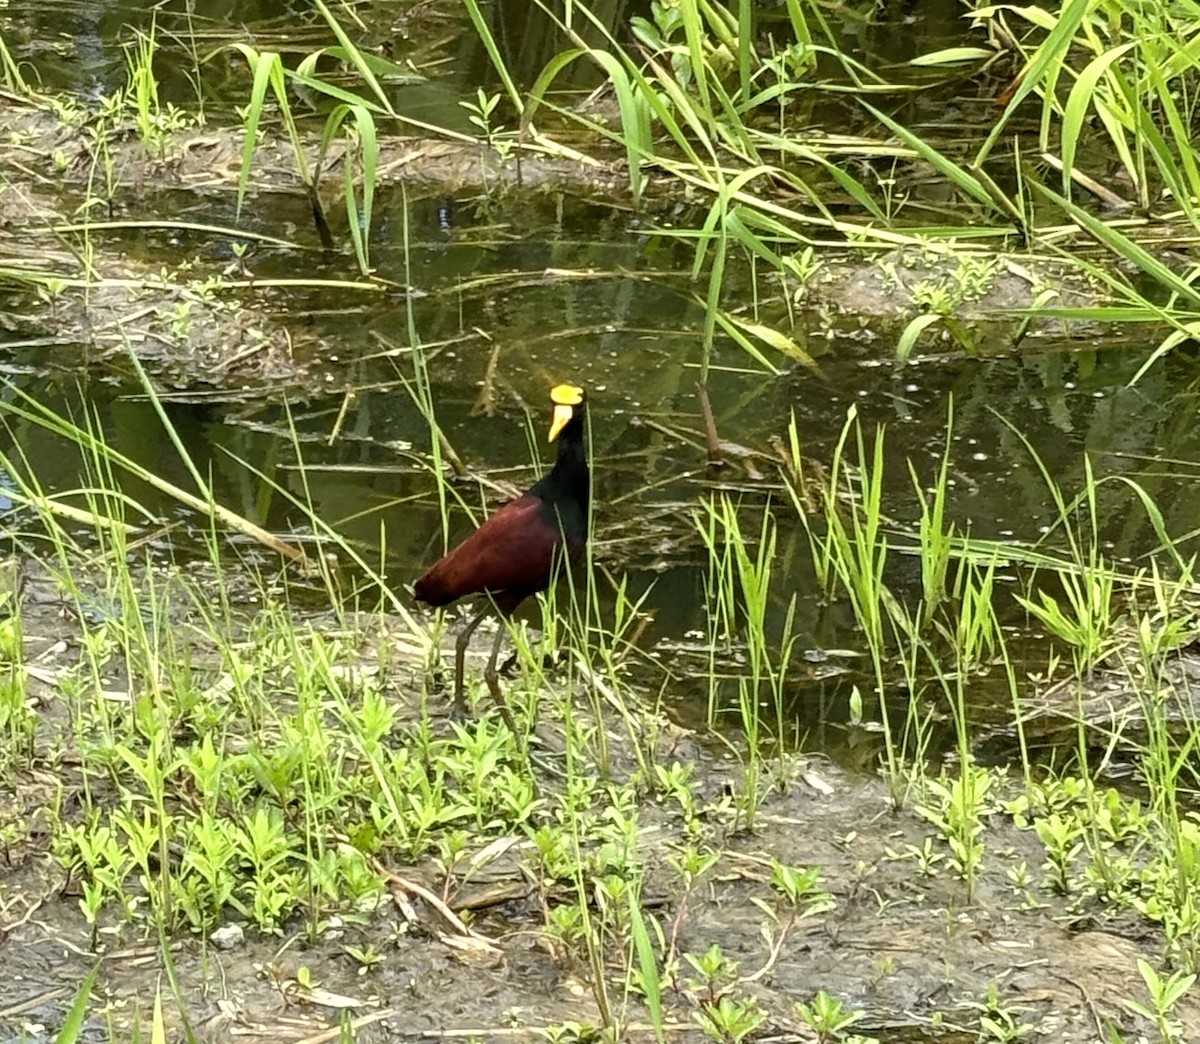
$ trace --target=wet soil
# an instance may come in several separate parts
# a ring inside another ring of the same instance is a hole
[[[918,794],[897,812],[880,780],[852,775],[819,757],[782,756],[764,766],[771,784],[751,830],[736,816],[729,796],[740,786],[742,768],[702,736],[668,723],[647,707],[638,710],[639,727],[654,737],[658,764],[692,764],[699,820],[689,819],[674,802],[646,795],[638,811],[638,860],[647,868],[642,908],[658,924],[669,955],[664,1005],[670,1039],[704,1039],[695,1021],[707,993],[682,956],[718,946],[739,968],[723,988],[766,1014],[758,1035],[787,1040],[812,1041],[795,1008],[823,989],[865,1016],[855,1028],[885,1041],[974,1041],[989,995],[1029,1029],[1028,1040],[1082,1044],[1105,1040],[1108,1026],[1130,1036],[1147,1030],[1127,1002],[1147,999],[1134,960],[1161,952],[1159,931],[1133,915],[1107,913],[1084,897],[1015,888],[1009,872],[1022,864],[1036,874],[1045,854],[1033,831],[1019,829],[996,801],[986,823],[984,864],[972,898],[948,865],[944,840],[920,813]],[[183,934],[169,944],[183,1009],[201,1040],[321,1041],[333,1038],[347,1019],[359,1041],[525,1038],[567,1023],[600,1023],[592,970],[585,958],[544,930],[548,911],[574,897],[570,885],[545,878],[530,834],[474,842],[450,872],[430,859],[413,866],[379,866],[392,891],[376,905],[325,915],[315,935],[292,923],[278,935],[220,930],[208,942]],[[42,716],[37,756],[6,776],[0,795],[5,868],[0,890],[0,1040],[59,1025],[88,971],[100,969],[85,1040],[129,1039],[135,1023],[148,1033],[155,994],[168,994],[166,968],[152,935],[108,917],[95,944],[77,905],[77,887],[51,853],[54,807],[69,819],[81,778],[69,747],[60,684],[78,658],[78,632],[51,585],[33,575],[24,588],[27,690]],[[425,636],[403,617],[350,620],[360,638],[358,670],[389,673],[386,688],[406,724],[418,719]],[[833,904],[790,908],[770,882],[772,862],[817,869]],[[623,967],[606,964],[609,1003],[618,1005],[628,1039],[651,1039],[647,1010],[622,992]],[[692,888],[685,890],[667,857],[700,836],[720,857]],[[612,721],[613,778],[626,779],[637,769],[621,730]],[[1200,1039],[1200,999],[1192,995],[1175,1008],[1187,1039]],[[544,699],[540,733],[548,750],[560,744],[560,727]],[[920,873],[914,853],[926,845],[943,855],[932,872]],[[117,675],[105,680],[108,699],[128,701],[127,682]],[[361,969],[346,947],[375,950],[379,961]],[[562,785],[554,775],[538,781],[547,795]],[[302,616],[310,627],[329,628],[324,616]],[[446,904],[426,902],[415,882]],[[575,714],[592,714],[580,694]],[[205,654],[198,646],[193,660],[203,671]]]
[[[93,264],[101,285],[88,295],[63,291],[46,318],[58,339],[88,335],[100,348],[125,339],[115,326],[129,325],[129,343],[146,358],[175,366],[174,383],[203,380],[234,388],[239,377],[303,380],[303,360],[321,355],[325,347],[272,312],[271,299],[286,287],[292,320],[305,308],[305,287],[290,280],[258,276],[228,251],[229,237],[211,230],[181,228],[173,233],[181,249],[198,249],[191,272],[165,273],[103,241]],[[1037,303],[1075,310],[1110,303],[1112,296],[1059,260],[1037,254],[941,254],[897,250],[864,263],[855,253],[824,252],[817,275],[796,295],[797,314],[767,296],[759,306],[775,325],[810,338],[839,328],[892,345],[910,319],[922,313],[922,295],[938,298],[950,313],[920,344],[924,353],[1009,351],[1046,341],[1086,343],[1098,330],[1093,323],[1023,315]],[[110,191],[122,199],[110,219],[145,210],[147,186],[159,196],[182,191],[193,201],[220,196],[228,208],[239,179],[243,134],[239,128],[211,127],[179,132],[153,153],[131,131],[110,133],[103,158],[85,126],[71,124],[52,111],[27,105],[6,112],[0,134],[17,145],[4,154],[14,180],[0,195],[0,220],[10,231],[79,232],[62,218],[63,193],[94,183],[101,165]],[[453,199],[483,193],[494,201],[516,194],[529,201],[562,194],[622,209],[632,208],[622,159],[600,160],[567,149],[528,145],[507,158],[476,142],[380,136],[377,177],[381,200],[403,183],[416,197]],[[264,193],[306,199],[289,139],[267,133],[256,148],[248,207]],[[71,272],[74,259],[46,235],[17,234],[7,260],[17,270]],[[333,206],[337,234],[344,238],[345,217],[336,213],[343,179],[344,146],[335,142],[318,177],[318,193]],[[344,291],[399,300],[407,288],[378,277],[345,281]],[[679,206],[652,179],[639,221]],[[274,243],[319,254],[315,229],[288,225],[296,240]],[[48,155],[57,157],[54,176],[37,175],[29,165]],[[319,136],[311,136],[304,149],[311,158],[317,151]],[[796,349],[795,358],[812,364],[807,349]],[[1143,338],[1156,335],[1142,324],[1136,332]],[[247,236],[246,242],[269,240],[260,233]]]
[[[795,778],[763,807],[757,833],[729,839],[717,865],[683,906],[677,881],[661,864],[661,855],[679,835],[670,827],[643,829],[648,912],[675,936],[680,952],[700,954],[716,943],[741,969],[737,994],[753,996],[768,1015],[765,1032],[808,1040],[793,1006],[825,990],[866,1015],[858,1028],[887,1040],[973,1040],[989,988],[1032,1029],[1029,1039],[1081,1043],[1101,1040],[1109,1023],[1128,1035],[1146,1030],[1125,1003],[1146,998],[1133,960],[1156,950],[1162,941],[1136,921],[1096,920],[1054,902],[1023,910],[1003,872],[1021,861],[1036,865],[1041,851],[1032,835],[1000,822],[989,825],[989,865],[973,903],[949,871],[925,878],[896,853],[929,837],[928,825],[910,813],[893,813],[879,784],[845,777],[827,764],[811,761],[787,766]],[[584,970],[542,937],[538,892],[529,875],[529,841],[513,837],[508,859],[468,883],[443,876],[433,867],[401,868],[462,910],[486,902],[470,923],[488,942],[444,937],[441,919],[417,899],[415,916],[402,891],[356,923],[335,919],[316,941],[293,930],[276,939],[251,932],[226,949],[183,938],[172,945],[172,960],[201,1039],[217,1041],[243,1035],[278,1041],[315,1040],[349,1011],[362,1042],[477,1035],[481,1040],[533,1035],[538,1028],[600,1019]],[[28,856],[6,875],[0,975],[6,983],[0,1021],[14,1035],[22,1026],[59,1024],[84,975],[99,962],[98,987],[118,1027],[147,1018],[165,969],[153,943],[116,930],[96,952],[73,900],[56,895],[62,874],[45,856]],[[771,858],[793,866],[816,866],[837,903],[833,912],[795,920],[769,884]],[[693,1021],[701,990],[682,984],[666,992],[668,1018],[691,1038],[702,1039]],[[1176,1011],[1190,1040],[1200,1035],[1200,1001],[1187,996]],[[341,947],[374,947],[382,959],[364,973]],[[25,796],[55,785],[54,777],[42,772],[21,781]],[[719,787],[724,766],[710,759],[702,771],[707,786]],[[633,1003],[625,1018],[644,1025],[645,1010]],[[308,968],[314,989],[297,982],[300,967]]]

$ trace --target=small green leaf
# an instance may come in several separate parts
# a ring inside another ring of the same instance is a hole
[[[988,49],[964,46],[944,49],[914,58],[908,63],[914,66],[931,67],[978,61],[992,57],[995,53]]]

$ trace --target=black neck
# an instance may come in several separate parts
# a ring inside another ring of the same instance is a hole
[[[590,479],[587,455],[585,417],[583,411],[579,409],[557,438],[558,446],[557,459],[551,471],[534,486],[531,492],[550,503],[573,502],[581,508],[585,517],[590,495]]]

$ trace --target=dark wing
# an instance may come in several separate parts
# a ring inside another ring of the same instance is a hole
[[[511,610],[525,598],[547,587],[552,574],[555,550],[560,542],[560,533],[543,515],[545,505],[539,498],[526,494],[504,505],[492,515],[472,534],[432,566],[414,585],[416,599],[435,606],[445,605],[470,594],[488,592],[502,609]]]

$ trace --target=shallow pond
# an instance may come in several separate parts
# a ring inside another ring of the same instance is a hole
[[[855,317],[804,315],[816,370],[791,364],[772,377],[733,345],[719,345],[710,379],[713,413],[722,439],[741,447],[718,472],[706,469],[702,421],[696,395],[702,315],[684,275],[689,250],[639,230],[631,216],[559,200],[556,208],[523,205],[480,220],[471,202],[440,199],[410,205],[406,232],[401,201],[385,201],[374,249],[380,275],[414,286],[410,321],[425,349],[438,422],[464,464],[489,484],[458,483],[457,492],[474,513],[532,480],[531,447],[545,460],[546,389],[566,379],[588,386],[595,460],[597,562],[618,576],[625,572],[653,621],[641,640],[668,662],[706,622],[706,559],[695,525],[717,490],[740,502],[750,532],[769,503],[780,525],[772,634],[794,593],[801,658],[863,647],[847,607],[826,604],[816,586],[807,538],[783,487],[781,450],[794,417],[805,457],[827,466],[851,406],[869,432],[886,427],[885,507],[902,544],[918,513],[908,462],[924,485],[936,477],[952,412],[950,517],[978,538],[1036,541],[1056,518],[1055,503],[1030,448],[1069,498],[1083,487],[1085,454],[1099,477],[1133,477],[1159,501],[1170,531],[1185,532],[1200,508],[1185,462],[1200,457],[1200,431],[1193,422],[1197,361],[1179,352],[1128,386],[1146,356],[1137,350],[1042,337],[1012,353],[969,358],[960,351],[902,366],[889,360],[891,343]],[[262,470],[296,495],[304,482],[318,514],[366,548],[385,545],[390,582],[408,584],[444,547],[429,459],[429,429],[413,399],[406,299],[399,293],[366,296],[310,288],[270,292],[266,310],[297,344],[286,374],[237,385],[237,373],[211,376],[166,352],[163,384],[171,418],[201,469],[211,469],[219,500],[252,520],[284,533],[304,520],[241,466]],[[11,352],[13,386],[65,411],[80,409],[79,390],[98,411],[113,447],[169,480],[186,484],[187,475],[118,348],[109,361],[78,368],[90,354],[76,343],[41,344],[35,313],[18,316],[28,345]],[[847,694],[862,674],[799,670],[790,696],[799,729],[836,755],[842,734],[821,727],[845,718]],[[1099,525],[1112,557],[1135,565],[1156,543],[1152,527],[1124,485],[1107,481],[1099,487]],[[153,270],[187,256],[198,273],[227,265],[227,244],[199,234],[163,233],[104,243]],[[16,436],[48,489],[66,489],[82,483],[77,463],[47,436],[17,431]],[[256,276],[346,274],[313,254],[255,246],[242,261]],[[685,720],[695,717],[707,691],[684,659],[667,701]],[[287,199],[261,198],[249,213],[253,229],[275,232],[298,218]],[[920,594],[919,559],[893,554],[887,583],[913,605]],[[151,511],[177,515],[179,509],[146,488],[132,491]],[[459,509],[450,520],[451,539],[470,529],[469,515]],[[1011,618],[1015,604],[1002,589],[1002,614]]]

